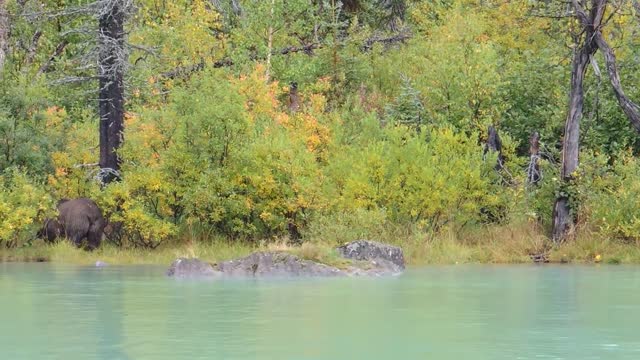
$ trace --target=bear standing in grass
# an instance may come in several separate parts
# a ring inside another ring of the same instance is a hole
[[[72,241],[72,243],[78,247],[83,246],[83,239],[87,241],[85,249],[89,250],[93,250],[99,247],[105,226],[105,222],[101,210],[94,201],[86,198],[81,198],[70,200],[62,200],[58,203],[57,207],[59,215],[57,219],[47,219],[43,228],[39,231],[39,236],[52,243],[58,236],[64,236]]]

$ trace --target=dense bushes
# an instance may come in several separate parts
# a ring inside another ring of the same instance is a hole
[[[16,168],[12,168],[0,173],[0,245],[4,245],[8,247],[13,247],[19,245],[34,238],[37,228],[46,215],[50,213],[51,199],[42,187],[30,180],[26,174]]]
[[[123,180],[101,189],[96,181],[98,146],[95,104],[88,85],[51,86],[77,60],[71,56],[84,46],[73,38],[48,72],[39,75],[37,61],[46,61],[59,41],[55,24],[43,19],[42,52],[29,61],[29,51],[17,45],[0,78],[0,242],[14,246],[30,239],[42,218],[52,212],[56,198],[89,197],[96,199],[112,223],[122,223],[122,233],[113,239],[120,245],[154,247],[167,240],[184,239],[196,233],[248,239],[299,238],[341,241],[356,237],[374,237],[389,229],[408,229],[428,235],[525,219],[549,225],[554,198],[561,192],[571,193],[572,207],[582,227],[611,238],[637,241],[640,237],[636,200],[640,190],[637,179],[639,143],[617,106],[614,95],[594,81],[587,81],[581,165],[570,185],[559,182],[558,163],[569,76],[563,24],[550,17],[531,16],[531,2],[409,1],[403,17],[363,0],[362,7],[343,11],[335,7],[311,12],[307,1],[244,2],[245,17],[216,13],[206,1],[151,5],[144,1],[129,24],[130,42],[146,46],[133,46],[127,82],[125,141],[121,150]],[[524,183],[530,132],[541,132],[543,180],[536,186]],[[617,36],[633,27],[622,20],[613,33],[621,66],[636,69],[630,37]],[[487,126],[496,125],[503,141],[504,168],[495,170],[496,154],[483,152]],[[35,30],[22,20],[12,33],[16,45],[28,42]],[[300,108],[288,109],[290,81],[299,83]],[[406,25],[413,36],[400,44],[387,29]],[[632,84],[638,75],[629,70],[622,81]],[[211,70],[213,64],[233,66]]]
[[[481,140],[484,135],[418,119],[421,106],[409,85],[380,117],[357,105],[339,115],[322,112],[325,102],[321,82],[302,94],[304,111],[290,114],[279,100],[288,89],[275,82],[266,86],[263,68],[257,67],[249,76],[233,77],[222,71],[207,72],[176,88],[163,106],[145,106],[127,114],[125,145],[122,150],[124,179],[101,190],[94,178],[97,136],[91,122],[69,122],[63,110],[48,107],[42,115],[53,138],[65,137],[65,149],[49,155],[54,170],[44,182],[28,176],[29,171],[13,167],[2,174],[1,239],[7,244],[17,244],[33,237],[38,222],[53,209],[53,199],[84,196],[96,199],[111,222],[123,224],[121,236],[115,238],[118,245],[155,247],[161,242],[197,232],[215,233],[230,237],[261,239],[285,236],[318,239],[325,230],[328,240],[344,240],[349,236],[374,236],[386,227],[406,227],[431,234],[528,216],[549,224],[552,202],[559,191],[570,191],[579,220],[607,237],[637,240],[640,235],[640,223],[635,216],[640,188],[635,182],[639,164],[631,154],[622,153],[613,158],[584,152],[581,170],[572,184],[560,186],[554,165],[543,160],[544,177],[540,186],[523,188],[525,160],[516,155],[515,143],[504,135],[505,171],[495,171],[495,154],[484,154]]]
[[[476,142],[477,135],[468,136],[456,133],[450,128],[421,128],[417,133],[414,128],[398,125],[381,129],[381,139],[369,141],[361,146],[351,146],[338,153],[333,160],[331,176],[336,185],[337,197],[334,205],[341,210],[353,211],[357,209],[382,210],[391,221],[408,224],[415,223],[434,231],[449,223],[477,222],[481,220],[480,209],[497,205],[499,188],[493,186],[492,161],[483,161],[482,149]]]

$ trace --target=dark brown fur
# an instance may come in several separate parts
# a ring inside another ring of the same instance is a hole
[[[105,236],[105,240],[109,241],[114,244],[121,245],[123,234],[123,222],[107,222],[105,226],[103,231]]]
[[[57,219],[46,218],[43,227],[39,231],[36,237],[44,239],[47,243],[52,243],[63,234],[64,230],[60,224]]]
[[[86,249],[93,250],[99,247],[100,245],[105,225],[105,221],[101,211],[95,202],[86,198],[81,198],[70,200],[61,200],[57,206],[59,215],[57,219],[48,219],[38,235],[49,242],[53,242],[57,238],[63,235],[72,241],[72,243],[79,247],[83,246],[83,240],[87,239]]]

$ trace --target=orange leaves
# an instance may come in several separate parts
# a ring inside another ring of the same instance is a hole
[[[285,127],[290,125],[290,117],[288,114],[284,113],[277,113],[276,112],[274,121],[275,119],[276,124],[283,126],[285,126]]]
[[[302,114],[302,127],[301,129],[305,137],[307,149],[312,152],[320,152],[329,143],[331,135],[329,128],[322,124],[320,124],[316,118],[307,114]]]
[[[311,94],[309,97],[309,110],[310,112],[315,114],[319,114],[323,112],[326,106],[326,99],[327,98],[322,95],[318,94]]]
[[[163,144],[167,142],[166,134],[161,128],[168,120],[162,118],[158,118],[152,115],[148,118],[131,113],[126,113],[125,116],[126,141],[125,145],[126,149],[124,150],[127,156],[134,156],[138,161],[143,160],[145,165],[150,167],[160,165],[161,156],[157,149],[161,148]],[[135,155],[128,152],[135,149]]]
[[[302,141],[309,152],[317,152],[324,148],[329,141],[331,136],[329,128],[317,121],[323,115],[326,105],[326,98],[321,92],[330,88],[329,79],[320,78],[316,83],[309,86],[310,93],[301,93],[302,102],[306,105],[301,107],[302,112],[293,115],[288,113],[279,99],[288,95],[289,86],[279,86],[278,82],[267,82],[263,64],[257,64],[252,72],[230,80],[246,99],[245,106],[252,124],[259,120],[268,122],[267,129],[272,125],[281,126],[286,129],[290,138]],[[269,137],[270,132],[266,130],[262,135]]]
[[[139,121],[139,118],[134,114],[130,112],[125,112],[124,118],[124,122],[126,127],[131,126],[135,124]]]
[[[46,126],[49,127],[56,127],[62,124],[66,118],[67,114],[65,109],[57,106],[51,106],[45,110]]]
[[[67,174],[67,169],[63,167],[57,167],[55,170],[55,176],[58,177],[66,176]]]
[[[482,43],[488,42],[490,39],[490,37],[485,33],[481,33],[483,34],[480,34],[475,38],[477,42]]]
[[[248,111],[249,117],[252,122],[260,118],[269,118],[274,119],[278,118],[278,113],[280,106],[280,102],[277,97],[282,93],[278,87],[278,82],[267,83],[265,75],[264,65],[259,63],[251,73],[247,75],[243,75],[236,79],[231,78],[231,82],[237,87],[238,92],[246,98],[245,108]]]

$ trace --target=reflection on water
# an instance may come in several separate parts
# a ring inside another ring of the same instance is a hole
[[[610,266],[443,266],[412,270],[397,278],[381,279],[329,279],[178,281],[164,277],[163,267],[80,267],[45,264],[0,264],[0,350],[4,359],[393,359],[640,359],[640,267]]]

